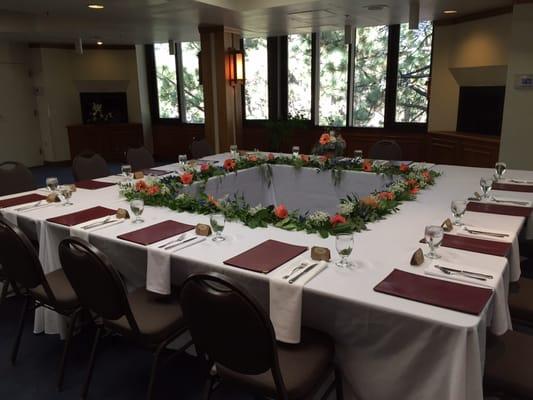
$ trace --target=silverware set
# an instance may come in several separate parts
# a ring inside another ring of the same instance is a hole
[[[472,229],[465,227],[464,229],[469,233],[475,235],[481,235],[490,236],[494,237],[501,238],[509,237],[509,234],[494,232],[490,232],[479,230]]]
[[[503,203],[514,204],[524,206],[528,206],[530,203],[526,201],[510,200],[504,200],[498,199],[493,197],[492,200],[497,203]]]
[[[488,279],[493,279],[492,275],[475,272],[466,270],[452,268],[450,267],[446,267],[438,265],[435,265],[435,268],[439,269],[439,270],[448,275],[458,275],[463,276],[474,279],[485,281]]]
[[[157,247],[164,250],[169,250],[174,248],[185,243],[192,241],[198,238],[198,236],[194,235],[189,238],[185,238],[185,234],[181,234],[178,238],[165,243]]]
[[[14,211],[21,212],[39,209],[53,205],[55,203],[49,203],[43,200],[41,200],[33,204],[20,207],[14,209]]]
[[[290,284],[292,284],[295,282],[301,277],[309,272],[313,269],[318,265],[318,263],[314,263],[309,265],[299,273],[292,278],[288,280],[289,285]]]

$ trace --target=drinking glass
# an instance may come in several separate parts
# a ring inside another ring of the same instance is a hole
[[[425,231],[425,242],[429,245],[430,251],[425,255],[431,259],[436,259],[440,258],[436,251],[436,250],[440,245],[443,239],[444,233],[443,228],[439,226],[433,226],[426,226]]]
[[[221,235],[225,225],[225,217],[223,214],[217,213],[218,214],[214,214],[210,215],[210,224],[212,229],[215,233],[215,235],[212,240],[216,242],[223,241],[225,240],[225,237]]]
[[[493,182],[493,178],[489,177],[482,177],[480,180],[480,186],[483,193],[483,197],[484,199],[488,199],[490,190],[492,189]]]
[[[59,184],[58,179],[57,177],[47,177],[46,180],[46,185],[49,191],[53,192],[57,190]]]
[[[295,158],[299,157],[300,149],[300,147],[298,146],[293,146],[292,149],[292,154],[294,158]]]
[[[506,170],[506,163],[502,162],[497,162],[495,165],[496,177],[498,180],[502,178]]]
[[[187,155],[185,154],[180,154],[178,157],[178,161],[181,166],[184,166],[186,164],[187,160]]]
[[[464,214],[466,210],[467,202],[463,200],[453,200],[451,203],[451,210],[454,217],[454,221],[453,224],[457,226],[462,226],[463,224],[461,221],[461,219]]]
[[[59,191],[65,200],[66,201],[62,204],[65,206],[69,206],[73,204],[70,200],[72,195],[72,188],[69,186],[71,185],[63,185],[59,187]]]
[[[230,146],[230,150],[231,158],[236,159],[238,156],[238,146],[234,144]]]
[[[145,221],[141,218],[141,216],[144,210],[144,201],[141,199],[132,199],[130,203],[130,208],[133,214],[135,215],[135,219],[132,220],[132,223],[141,223]]]
[[[336,249],[341,259],[335,264],[340,267],[345,268],[351,266],[351,263],[348,258],[352,252],[354,244],[354,238],[353,233],[344,233],[336,235],[335,240]]]
[[[354,158],[356,162],[359,162],[363,157],[363,151],[361,150],[355,150],[354,153]]]
[[[131,165],[122,165],[121,168],[121,172],[123,176],[129,179],[131,178],[132,173],[132,169]]]

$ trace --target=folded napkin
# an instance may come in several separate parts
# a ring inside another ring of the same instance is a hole
[[[533,185],[533,180],[530,180],[518,178],[509,178],[504,180],[507,181],[505,182],[520,184],[529,185]]]
[[[532,202],[530,201],[518,198],[504,197],[496,196],[492,196],[492,200],[497,203],[508,204],[512,205],[528,207],[532,207]]]
[[[481,287],[494,288],[496,282],[495,278],[491,279],[487,279],[484,281],[477,279],[468,277],[464,275],[454,273],[450,274],[447,274],[441,270],[435,267],[435,265],[457,269],[466,270],[472,272],[478,273],[487,274],[487,272],[474,267],[466,266],[459,266],[450,264],[443,262],[438,261],[437,263],[433,263],[425,268],[424,273],[426,275],[449,279],[450,280],[458,281],[476,285]]]
[[[500,230],[483,227],[465,225],[453,232],[460,236],[464,236],[468,237],[488,240],[492,240],[506,242],[512,242],[513,238],[511,234],[503,230]],[[503,237],[499,237],[491,235],[489,233],[502,234],[506,234],[509,236]],[[487,232],[487,234],[475,233],[471,233],[467,230],[476,231]]]
[[[325,269],[328,264],[322,261],[310,271],[305,274],[292,284],[282,278],[299,265],[293,262],[286,268],[282,268],[276,271],[270,278],[269,282],[270,304],[270,316],[276,335],[276,339],[282,342],[295,344],[300,342],[302,309],[302,293],[304,285]],[[305,269],[304,268],[290,276],[293,278]],[[308,266],[316,262],[309,260],[305,260]]]
[[[171,254],[174,252],[207,240],[205,236],[199,236],[195,239],[178,245],[168,250],[160,249],[158,246],[168,241],[168,238],[155,244],[147,247],[147,266],[146,289],[149,291],[163,295],[167,295],[171,294]],[[186,240],[187,236],[183,239]]]
[[[4,218],[12,224],[16,226],[18,225],[18,221],[17,214],[13,212],[9,212],[9,211],[4,210],[0,212]]]

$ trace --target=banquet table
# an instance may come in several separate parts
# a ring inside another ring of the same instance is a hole
[[[417,267],[409,266],[411,255],[418,248],[426,225],[439,224],[450,215],[450,202],[455,199],[465,199],[479,188],[479,178],[494,173],[487,169],[437,165],[433,169],[442,172],[435,185],[420,192],[416,200],[401,204],[398,212],[368,225],[368,229],[355,234],[355,247],[350,257],[354,268],[342,269],[332,263],[303,288],[302,324],[329,333],[335,341],[337,360],[343,372],[346,398],[369,399],[421,399],[474,400],[483,398],[482,387],[486,328],[499,335],[512,328],[507,301],[509,282],[519,279],[518,238],[520,234],[531,236],[526,226],[527,218],[466,211],[463,219],[466,224],[509,232],[513,251],[508,258],[442,247],[438,250],[442,258],[438,261],[471,268],[493,275],[495,280],[490,284],[495,293],[481,315],[472,315],[379,293],[373,290],[394,268],[422,275],[430,260]],[[270,274],[261,274],[225,265],[224,261],[268,239],[306,246],[324,246],[335,252],[335,237],[324,239],[317,235],[283,230],[274,227],[250,229],[239,222],[226,222],[224,242],[216,243],[209,239],[171,254],[170,267],[172,284],[179,285],[193,272],[217,271],[235,279],[268,310]],[[303,202],[305,209],[318,209],[324,199],[311,193],[323,192],[310,181],[303,184],[295,174],[311,179],[309,174],[319,175],[318,179],[331,179],[329,172],[319,172],[304,168],[298,172],[278,167],[272,177],[272,189],[263,181],[264,191],[253,189],[263,174],[256,168],[209,181],[205,190],[219,196],[232,193],[236,186],[248,202],[267,204],[284,202],[294,208]],[[58,243],[71,234],[70,228],[45,221],[49,218],[95,206],[129,208],[127,201],[121,197],[117,185],[97,190],[78,189],[72,196],[73,206],[65,207],[60,204],[21,213],[8,208],[1,211],[7,219],[21,226],[32,226],[40,243],[39,256],[46,274],[60,268],[57,252]],[[137,226],[128,221],[89,232],[89,240],[109,257],[131,288],[145,286],[147,279],[147,247],[122,240],[116,236],[168,219],[188,224],[209,223],[209,216],[178,212],[162,207],[146,207],[143,216],[145,222]],[[345,172],[339,185],[330,196],[343,196],[354,191],[363,196],[386,184],[388,178],[361,172]],[[35,332],[60,333],[62,321],[48,309],[36,313]],[[497,195],[533,201],[533,193],[493,192]],[[533,180],[533,171],[508,170],[506,176]],[[291,266],[309,257],[308,252],[291,261]],[[223,154],[207,158],[219,163],[228,156]],[[175,164],[157,168],[171,171],[180,171]],[[328,203],[321,207],[329,212],[335,212],[335,205]],[[101,181],[116,182],[121,178],[108,176]]]

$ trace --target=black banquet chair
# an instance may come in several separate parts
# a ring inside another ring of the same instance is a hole
[[[62,388],[66,360],[75,325],[80,314],[78,299],[62,270],[59,270],[45,274],[34,247],[21,230],[4,219],[0,217],[0,262],[6,278],[13,286],[19,294],[24,297],[24,303],[11,354],[11,364],[15,365],[22,336],[27,312],[31,309],[36,309],[40,307],[44,307],[70,318],[70,323],[59,368],[58,389]]]
[[[306,398],[318,390],[333,372],[335,376],[335,382],[328,387],[322,398],[327,398],[336,385],[337,399],[342,399],[342,385],[340,373],[334,366],[334,344],[327,335],[311,329],[303,329],[300,344],[291,345],[276,342],[272,323],[262,308],[240,289],[221,275],[212,273],[193,275],[186,280],[181,290],[181,299],[185,320],[192,336],[193,341],[199,353],[207,357],[207,371],[212,371],[214,366],[221,382],[233,383],[245,388],[256,394],[282,400]],[[209,399],[216,377],[211,376],[205,389],[205,399]]]
[[[144,147],[140,147],[138,148],[129,148],[126,154],[126,159],[127,163],[131,166],[133,171],[139,171],[152,168],[156,165],[153,157],[150,151]]]
[[[401,148],[397,142],[392,140],[380,140],[372,145],[371,149],[370,149],[368,158],[378,160],[402,160],[403,156],[403,153]]]
[[[194,138],[190,146],[190,152],[193,159],[200,159],[207,156],[214,154],[214,151],[210,145],[205,138],[199,138],[201,139]]]
[[[35,185],[32,173],[27,167],[20,163],[9,161],[0,164],[0,182],[3,182],[0,186],[0,196],[23,192],[33,190],[35,189]]]
[[[97,347],[102,333],[105,330],[117,333],[145,348],[154,352],[154,358],[148,391],[148,399],[152,398],[157,369],[162,351],[175,339],[187,330],[183,321],[181,306],[177,300],[162,299],[141,288],[128,294],[121,278],[105,255],[88,242],[73,237],[62,241],[59,246],[59,255],[61,264],[69,281],[80,299],[81,306],[92,313],[97,328],[91,352],[87,376],[82,391],[82,399],[86,399],[93,372]],[[192,344],[188,342],[180,350],[184,350]]]
[[[110,175],[110,171],[105,159],[101,155],[91,152],[82,152],[75,157],[72,163],[72,170],[74,178],[76,182],[98,178]]]

